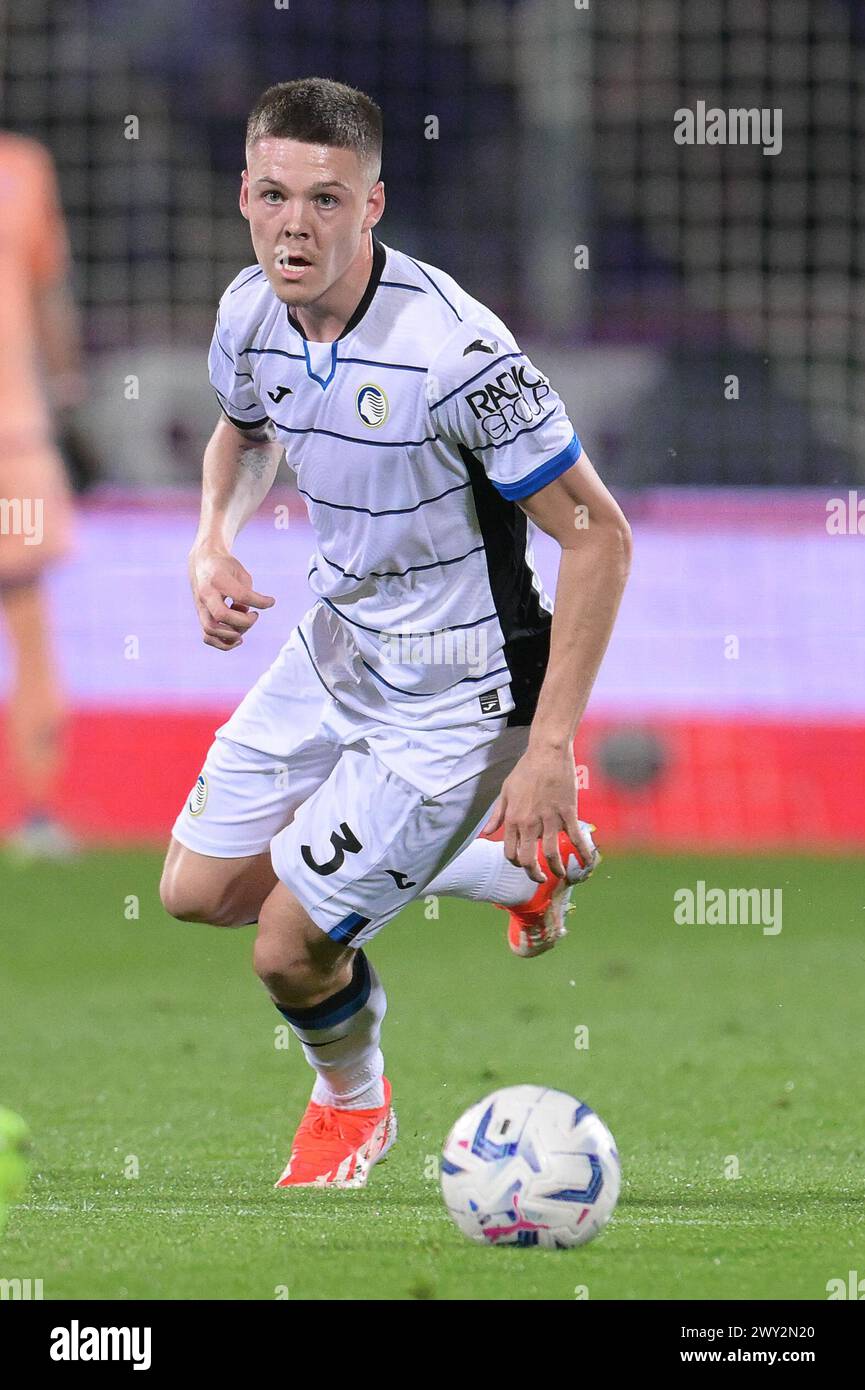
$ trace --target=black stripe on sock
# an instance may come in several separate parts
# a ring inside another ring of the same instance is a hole
[[[292,1024],[301,1029],[318,1029],[331,1026],[349,1016],[356,1011],[350,1007],[368,996],[371,984],[368,962],[362,950],[358,949],[355,956],[351,981],[341,990],[309,1008],[287,1008],[277,1004],[280,1013]]]

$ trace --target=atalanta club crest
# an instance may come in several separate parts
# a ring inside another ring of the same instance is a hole
[[[202,772],[198,777],[188,803],[188,807],[189,811],[192,816],[199,816],[203,811],[206,805],[208,789],[206,779]]]
[[[381,388],[373,384],[364,384],[357,393],[356,402],[357,414],[364,424],[371,428],[377,428],[385,422],[389,409],[387,397]]]

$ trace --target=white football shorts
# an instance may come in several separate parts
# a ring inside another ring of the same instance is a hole
[[[501,785],[527,747],[528,727],[507,727],[505,717],[433,731],[399,727],[348,707],[325,687],[298,628],[275,660],[215,736],[199,777],[172,830],[179,843],[203,855],[234,858],[270,851],[275,873],[301,903],[313,921],[333,939],[358,948],[373,937],[406,903],[421,895],[431,880],[477,835],[501,789]]]

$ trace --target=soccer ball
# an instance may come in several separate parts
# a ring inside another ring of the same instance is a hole
[[[462,1233],[478,1243],[567,1248],[587,1243],[604,1228],[614,1212],[620,1189],[620,1165],[613,1136],[591,1107],[563,1092],[528,1084],[499,1089],[467,1110],[454,1125],[445,1143],[441,1168],[441,1183],[445,1206]]]
[[[0,1106],[0,1236],[3,1230],[10,1205],[24,1197],[29,1175],[29,1132],[25,1121],[14,1112]]]

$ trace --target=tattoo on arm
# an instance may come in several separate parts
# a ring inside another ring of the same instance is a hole
[[[241,446],[239,452],[239,460],[241,467],[257,481],[261,481],[273,466],[273,454],[269,446],[276,440],[276,430],[272,421],[268,418],[258,427],[241,432]]]
[[[260,481],[265,475],[269,468],[273,467],[273,456],[267,449],[257,449],[253,448],[243,450],[240,456],[240,462],[242,467],[252,474],[255,479]]]

